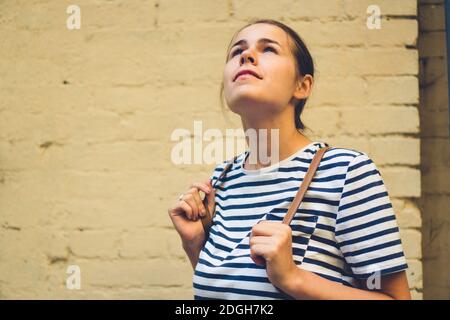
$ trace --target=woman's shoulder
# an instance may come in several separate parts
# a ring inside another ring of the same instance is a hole
[[[378,169],[374,161],[368,153],[359,149],[348,147],[331,146],[324,154],[322,160],[324,164],[328,164],[332,166],[334,164],[338,165],[347,172],[352,171],[358,169],[358,172],[375,170],[378,171]]]
[[[355,159],[356,158],[370,158],[370,156],[364,151],[358,149],[347,147],[334,146],[326,144],[329,148],[324,154],[323,159],[325,160],[329,160],[340,161],[347,160],[351,161]]]

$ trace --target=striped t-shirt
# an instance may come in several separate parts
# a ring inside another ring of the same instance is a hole
[[[334,147],[326,151],[299,208],[291,222],[293,259],[297,266],[330,280],[349,286],[358,287],[357,278],[363,279],[376,274],[382,275],[397,272],[407,268],[394,210],[381,175],[376,166],[366,153],[346,148]],[[249,238],[252,227],[261,220],[276,220],[281,222],[296,194],[317,149],[330,145],[324,142],[314,141],[276,164],[257,170],[246,170],[242,165],[249,154],[248,150],[238,155],[229,171],[216,187],[216,210],[208,239],[200,253],[193,277],[194,299],[293,299],[270,283],[265,268],[254,263],[250,256]],[[215,182],[228,162],[223,162],[216,167],[211,178]]]

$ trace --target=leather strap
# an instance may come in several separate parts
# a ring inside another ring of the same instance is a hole
[[[212,224],[213,214],[211,214],[209,210],[208,203],[206,195],[205,196],[203,202],[206,212],[205,216],[201,218],[201,220],[206,237],[207,236],[209,232],[209,230]],[[218,182],[222,179],[231,168],[237,157],[238,156],[235,156],[230,163],[228,163],[222,172],[212,186],[214,190],[214,188]]]
[[[283,219],[283,223],[289,225],[291,221],[295,215],[312,180],[317,169],[324,154],[327,150],[332,147],[325,147],[319,149],[314,156],[312,161],[297,193],[292,203]]]
[[[287,213],[283,219],[283,223],[287,224],[289,225],[291,221],[298,209],[317,169],[324,154],[327,150],[332,147],[328,147],[320,148],[315,154],[306,174],[294,199]],[[213,215],[209,211],[207,200],[207,197],[205,196],[203,203],[205,207],[206,211],[205,215],[201,220],[206,236],[208,235],[210,228],[212,224]],[[235,156],[232,161],[226,166],[214,184],[213,187],[223,178],[232,166],[236,159]]]

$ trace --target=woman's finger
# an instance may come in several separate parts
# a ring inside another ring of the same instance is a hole
[[[252,247],[252,245],[265,244],[269,244],[273,243],[273,238],[269,236],[251,236],[249,240],[249,243]]]
[[[187,203],[188,203],[192,210],[191,211],[189,218],[193,220],[195,220],[198,215],[198,208],[195,200],[192,194],[187,194],[183,197],[182,201],[183,200]]]
[[[259,244],[251,246],[250,251],[250,256],[253,261],[257,264],[261,266],[264,266],[266,262],[264,257],[268,249],[268,246],[265,244]]]
[[[193,212],[191,207],[186,201],[182,200],[179,203],[179,205],[183,210],[185,212],[185,216],[189,219],[192,219]]]
[[[194,192],[193,195],[196,201],[197,205],[199,209],[199,215],[203,217],[206,211],[199,193],[198,191],[196,192]]]
[[[210,193],[212,188],[207,185],[206,183],[199,182],[193,182],[190,188],[195,188],[201,190],[207,194]]]

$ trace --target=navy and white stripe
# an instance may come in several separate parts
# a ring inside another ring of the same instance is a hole
[[[291,223],[294,260],[298,267],[315,273],[327,279],[349,286],[357,286],[357,278],[366,278],[375,272],[382,274],[397,272],[407,268],[394,211],[382,178],[375,164],[365,153],[350,149],[333,147],[325,153],[307,192]],[[328,143],[315,141],[299,150],[293,155],[275,165],[258,170],[245,170],[242,165],[248,154],[248,150],[238,156],[229,172],[216,189],[216,211],[208,240],[201,252],[193,277],[194,299],[292,299],[270,283],[264,267],[256,265],[250,257],[249,246],[249,235],[252,227],[260,220],[282,220],[295,196],[316,151]],[[223,162],[215,168],[212,178],[214,183],[227,163]]]

